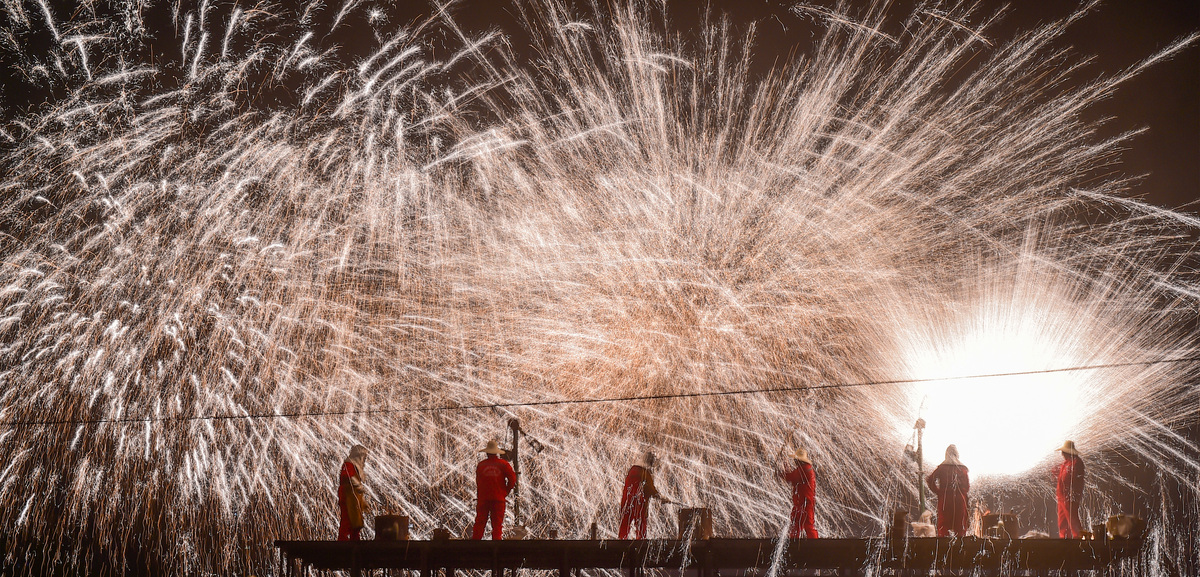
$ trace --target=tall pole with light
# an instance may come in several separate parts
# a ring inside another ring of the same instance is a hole
[[[519,445],[521,431],[519,420],[515,418],[512,418],[507,422],[512,434],[512,443],[505,456],[512,466],[515,474],[519,480],[520,474]],[[520,497],[520,482],[513,489],[513,503],[514,521],[517,526],[521,526]]]
[[[510,462],[517,477],[520,478],[521,470],[519,454],[520,445],[522,440],[526,441],[534,454],[540,454],[545,447],[537,439],[531,436],[522,428],[517,418],[510,418],[508,424],[512,437],[512,441],[504,458]],[[524,539],[528,534],[528,530],[522,525],[521,502],[520,490],[523,484],[519,481],[512,491],[514,520],[515,526],[507,534],[509,538],[518,539]]]
[[[914,426],[917,435],[916,452],[916,458],[918,471],[917,484],[919,488],[919,515],[926,511],[926,494],[923,467],[923,446],[922,444],[923,430],[926,424],[924,418],[918,418]]]

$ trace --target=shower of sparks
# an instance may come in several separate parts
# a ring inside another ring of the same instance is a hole
[[[1053,292],[1059,288],[1052,277],[1026,278],[1019,272],[1009,278],[990,270],[981,277],[1001,287],[985,286],[947,311],[924,305],[922,314],[935,313],[938,323],[915,319],[906,320],[901,359],[911,363],[911,375],[932,380],[910,388],[912,410],[929,423],[923,438],[935,456],[950,443],[956,444],[974,475],[1022,474],[1040,463],[1064,440],[1077,435],[1095,415],[1119,413],[1105,394],[1109,380],[1095,371],[1054,372],[974,379],[954,379],[958,376],[1032,372],[1083,366],[1100,359],[1111,361],[1124,358],[1123,343],[1108,343],[1120,334],[1110,321],[1118,311],[1089,310],[1084,302]],[[912,432],[911,419],[896,423],[903,435]]]
[[[824,28],[811,50],[758,79],[751,72],[754,30],[738,32],[717,16],[684,37],[641,0],[593,14],[541,0],[517,5],[535,50],[512,52],[503,33],[470,34],[454,23],[454,5],[414,24],[369,1],[338,4],[170,7],[136,0],[113,10],[88,1],[73,9],[8,1],[0,44],[20,75],[55,97],[4,126],[0,181],[0,519],[10,568],[36,558],[70,567],[145,564],[184,573],[271,571],[271,538],[332,539],[336,524],[334,472],[350,444],[371,447],[365,478],[377,510],[408,513],[423,536],[441,523],[459,532],[471,516],[475,452],[514,416],[546,446],[523,464],[522,507],[530,530],[582,536],[594,520],[611,536],[620,477],[639,451],[652,446],[664,458],[660,484],[678,501],[711,507],[720,534],[774,536],[785,521],[787,493],[767,478],[781,448],[803,445],[819,464],[822,535],[877,534],[889,510],[914,503],[913,465],[902,457],[916,417],[927,418],[930,460],[955,441],[975,475],[1005,474],[1005,490],[1044,495],[1044,476],[1030,471],[1068,436],[1099,460],[1104,448],[1133,454],[1178,479],[1197,478],[1196,442],[1170,433],[1195,420],[1195,364],[1160,364],[1032,377],[509,409],[420,412],[421,407],[681,393],[953,376],[1182,357],[1197,353],[1196,218],[1143,205],[1122,196],[1130,182],[1109,177],[1131,135],[1101,142],[1079,113],[1141,68],[1095,80],[1052,44],[1068,23],[1052,23],[1011,41],[990,36],[987,17],[954,5],[916,12],[902,26],[882,9],[797,8]],[[186,420],[193,416],[339,412],[298,418]],[[1128,482],[1094,459],[1094,485],[1119,487]],[[23,425],[16,422],[132,419],[144,421]],[[1193,42],[1186,38],[1146,61],[1164,58]]]

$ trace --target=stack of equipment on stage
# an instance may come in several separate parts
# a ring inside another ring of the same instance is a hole
[[[678,540],[684,540],[706,540],[712,538],[712,524],[711,511],[706,508],[685,508],[680,510],[678,515],[679,523]]]
[[[926,510],[922,512],[919,520],[911,523],[914,537],[927,538],[937,537],[936,525],[933,521],[933,512]]]
[[[1016,538],[1020,535],[1019,526],[1016,516],[1012,514],[987,514],[982,517],[982,522],[983,534],[987,537],[1011,539]]]
[[[392,515],[379,515],[375,517],[375,540],[388,541],[409,540],[409,528],[410,520],[408,516]]]
[[[1133,541],[1140,541],[1144,535],[1145,527],[1145,521],[1137,517],[1123,514],[1109,517],[1106,524],[1106,530],[1107,534],[1110,539],[1123,539]]]

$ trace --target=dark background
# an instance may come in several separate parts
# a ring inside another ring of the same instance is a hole
[[[1161,62],[1123,86],[1111,99],[1099,103],[1084,114],[1093,119],[1110,118],[1100,135],[1111,136],[1142,128],[1149,130],[1131,141],[1123,156],[1122,175],[1148,175],[1130,191],[1132,195],[1167,208],[1178,208],[1200,200],[1200,45],[1195,43],[1169,61]],[[1083,78],[1115,73],[1133,65],[1183,37],[1200,32],[1200,0],[1113,0],[1102,3],[1074,25],[1056,45],[1073,48],[1080,57],[1095,55],[1094,61],[1085,69]],[[788,9],[793,3],[774,0],[713,0],[710,5],[743,21],[758,20],[763,42],[759,51],[785,55],[794,47],[801,48],[811,39],[811,26]],[[1008,5],[1001,20],[988,37],[994,42],[1013,38],[1018,32],[1069,16],[1081,3],[1067,0],[1026,1]],[[981,15],[993,13],[1010,3],[987,0],[981,2]],[[894,13],[901,16],[910,12],[915,2],[894,2]],[[679,24],[686,24],[686,9],[680,9]]]
[[[1096,138],[1106,138],[1143,128],[1147,131],[1128,143],[1122,162],[1112,176],[1146,176],[1130,190],[1130,195],[1167,208],[1182,208],[1200,199],[1200,42],[1195,42],[1171,59],[1157,64],[1124,85],[1112,98],[1097,103],[1084,113],[1089,120],[1109,119]],[[1106,74],[1115,74],[1158,52],[1176,40],[1200,32],[1200,0],[1110,0],[1091,10],[1055,43],[1055,47],[1070,48],[1079,60],[1094,57],[1077,78],[1081,82]],[[667,14],[675,29],[686,35],[699,27],[705,10],[728,15],[741,31],[755,22],[758,42],[753,48],[758,70],[765,72],[776,61],[807,50],[820,33],[811,18],[799,16],[790,9],[796,2],[777,0],[667,0]],[[1081,1],[1045,0],[1009,3],[996,0],[981,0],[975,24],[1000,11],[1003,16],[986,37],[997,45],[1039,25],[1066,18],[1080,7]],[[450,6],[456,22],[469,32],[479,33],[497,28],[509,34],[519,55],[527,43],[520,30],[519,19],[509,0],[463,0]],[[360,14],[376,6],[388,14],[387,23],[394,26],[407,25],[430,15],[428,0],[366,1],[359,8]],[[919,4],[914,0],[894,0],[891,9],[896,28],[887,32],[900,33],[900,22]],[[605,6],[612,0],[573,0],[576,6],[592,1]],[[829,7],[835,0],[808,0],[812,4]],[[328,12],[336,12],[338,3],[331,3]],[[369,35],[361,34],[358,39],[370,41]],[[867,2],[857,1],[850,11]]]
[[[1195,43],[1171,59],[1160,63],[1127,83],[1112,98],[1097,103],[1084,114],[1094,120],[1109,118],[1097,138],[1108,137],[1143,128],[1147,131],[1130,141],[1113,176],[1146,176],[1130,190],[1130,195],[1167,208],[1182,208],[1200,199],[1200,43]],[[1095,57],[1078,78],[1080,82],[1099,75],[1116,73],[1163,49],[1175,40],[1200,31],[1200,0],[1112,0],[1102,3],[1070,28],[1056,46],[1070,48],[1080,58]],[[667,13],[675,28],[685,35],[698,27],[704,10],[727,14],[740,30],[757,23],[758,44],[753,47],[759,69],[765,71],[776,61],[809,48],[819,32],[810,18],[802,18],[792,11],[793,2],[778,0],[667,0]],[[364,16],[374,8],[387,15],[381,28],[406,27],[430,15],[429,0],[367,0],[356,6],[332,39],[353,53],[370,54],[376,43]],[[1044,23],[1064,18],[1080,7],[1080,2],[1068,0],[1022,1],[1009,6],[999,0],[982,0],[975,24],[999,10],[1004,13],[987,38],[997,44]],[[519,56],[526,43],[510,0],[463,0],[450,6],[455,19],[468,32],[478,33],[497,28],[509,34]],[[37,106],[48,98],[46,88],[23,78],[10,44],[0,51],[0,110],[8,121]],[[143,12],[152,40],[139,51],[142,57],[151,55],[161,70],[165,60],[178,59],[183,27],[175,28],[170,15],[176,2],[162,1]],[[10,38],[27,54],[40,54],[52,38],[42,31],[25,32]],[[80,18],[81,11],[62,2],[50,2],[60,29],[66,30],[72,17]],[[918,3],[914,0],[895,0],[891,9],[897,27],[889,32],[900,33],[899,23]],[[313,11],[314,21],[332,20],[342,7],[342,1],[333,1]],[[216,0],[209,13],[217,22],[228,18],[232,3]],[[43,26],[40,8],[33,2],[23,3],[35,28]],[[197,11],[199,2],[179,1],[179,14]],[[605,5],[611,0],[574,0],[577,5],[593,1]],[[818,0],[810,3],[827,6],[834,0]],[[0,12],[0,25],[9,27],[6,16]],[[244,10],[253,8],[253,3],[237,2]]]

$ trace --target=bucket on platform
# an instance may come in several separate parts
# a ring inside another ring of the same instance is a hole
[[[679,511],[679,527],[678,540],[684,540],[689,538],[693,540],[704,540],[712,538],[712,526],[711,511],[706,508],[686,508]]]
[[[407,516],[395,515],[377,515],[375,518],[375,540],[388,541],[409,540],[409,528],[410,518]]]

